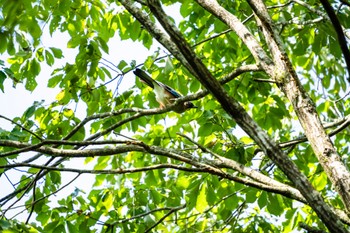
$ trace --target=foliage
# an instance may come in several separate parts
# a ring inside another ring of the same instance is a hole
[[[9,82],[15,87],[22,84],[29,93],[35,91],[45,69],[52,74],[44,79],[48,92],[57,92],[55,101],[50,102],[37,100],[20,115],[12,119],[0,114],[1,121],[13,124],[10,130],[0,128],[0,169],[1,183],[11,182],[13,189],[3,191],[0,198],[1,208],[0,232],[199,232],[208,231],[231,232],[283,232],[300,231],[300,222],[326,231],[326,226],[285,173],[263,153],[257,141],[244,132],[213,95],[206,92],[204,87],[172,51],[157,42],[157,38],[118,1],[44,0],[8,0],[0,2],[0,52],[7,56],[0,61],[0,90],[6,95]],[[223,83],[224,90],[240,104],[263,130],[280,146],[332,208],[344,211],[344,204],[339,194],[333,190],[331,182],[305,137],[292,104],[270,75],[259,67],[248,46],[228,25],[194,1],[182,1],[162,0],[163,7],[191,47],[210,72],[219,80],[223,80],[239,69],[247,69],[232,76],[231,81]],[[348,167],[349,140],[349,84],[346,79],[348,74],[336,33],[321,4],[316,1],[278,1],[265,1],[274,25],[282,39],[287,53],[305,90],[309,94],[328,133],[333,135],[332,141],[344,164]],[[156,79],[191,97],[197,108],[178,114],[169,109],[159,109],[153,92],[137,79],[131,88],[123,87],[132,81],[132,69],[140,66]],[[255,19],[250,5],[245,1],[219,1],[221,6],[237,17],[254,36],[265,51],[269,52],[268,41]],[[140,54],[134,54],[134,60],[105,59],[108,55],[117,56],[121,51],[112,51],[112,39],[118,37],[121,43],[130,40],[147,48],[148,53],[142,62],[136,63]],[[349,5],[331,1],[344,30],[350,30]],[[47,47],[42,41],[46,33],[53,37],[59,33],[67,34],[69,39],[63,47]],[[143,0],[133,4],[149,17],[151,23],[157,19]],[[92,189],[82,190],[79,182],[88,182]],[[77,187],[70,193],[63,194],[69,185]],[[71,62],[64,60],[72,53],[77,54]],[[24,211],[26,217],[11,217]],[[338,216],[348,226],[346,218]]]

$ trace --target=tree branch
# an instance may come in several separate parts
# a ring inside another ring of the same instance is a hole
[[[331,131],[328,135],[331,137],[337,134],[348,127],[350,124],[350,116],[347,116],[347,117],[329,124],[324,124],[324,129],[332,128],[333,127],[338,126],[338,127]],[[280,148],[284,148],[296,145],[300,143],[308,141],[307,137],[304,135],[300,137],[299,138],[284,142],[282,142],[278,144]]]
[[[325,130],[318,114],[314,103],[303,87],[296,73],[290,60],[285,51],[282,40],[274,28],[272,21],[262,0],[248,0],[248,2],[257,16],[257,22],[261,27],[270,47],[271,53],[276,66],[275,68],[275,72],[270,74],[274,78],[279,81],[279,86],[290,101],[310,143],[311,146],[324,170],[337,191],[348,211],[350,210],[350,174],[347,166],[345,166],[337,152],[337,151]],[[324,219],[324,223],[333,221]]]
[[[179,135],[185,138],[191,142],[199,147],[202,151],[212,155],[216,158],[209,162],[218,167],[232,169],[246,176],[247,176],[260,183],[275,188],[277,193],[284,193],[281,195],[286,196],[304,203],[306,203],[305,199],[297,189],[288,185],[279,182],[257,171],[243,165],[233,160],[224,157],[219,155],[207,148],[196,142],[192,139],[185,135],[179,133]]]
[[[350,51],[349,51],[346,39],[341,25],[332,7],[328,1],[326,0],[320,0],[332,23],[337,35],[339,44],[343,54],[345,61],[347,65],[348,73],[348,82],[350,82]]]
[[[134,5],[132,1],[128,0],[121,0],[119,1],[128,11],[128,12],[132,14],[143,26],[151,35],[154,38],[161,44],[166,48],[179,60],[190,70],[192,69],[191,67],[181,53],[176,45],[171,40],[168,35],[164,33],[162,29],[159,28],[157,24],[156,24],[150,19],[148,15],[144,13],[138,8]]]
[[[0,153],[0,158],[2,158],[15,154],[24,153],[22,152],[36,151],[36,149],[45,145],[53,145],[53,148],[64,145],[78,146],[80,147],[84,146],[99,145],[120,144],[130,144],[134,141],[128,140],[113,140],[93,141],[75,141],[57,140],[53,140],[47,139],[37,144],[31,145],[32,144],[27,144],[28,146],[15,150],[2,153]],[[5,144],[7,142],[1,142]]]
[[[157,0],[148,0],[148,5],[151,11],[155,16],[177,46],[192,68],[190,71],[213,95],[219,102],[223,108],[241,127],[263,150],[280,168],[295,185],[303,195],[314,210],[325,223],[330,230],[341,232],[346,232],[344,227],[330,208],[323,200],[321,196],[312,186],[306,177],[299,170],[286,154],[284,154],[274,141],[271,140],[266,133],[251,118],[239,104],[236,100],[229,96],[219,83],[206,68],[199,58],[194,53],[179,31],[168,18]],[[223,11],[221,6],[214,0],[197,0],[203,5],[220,15]],[[271,63],[266,64],[266,59],[263,63],[270,68]],[[255,54],[258,58],[262,54]],[[244,30],[244,28],[239,29]]]
[[[299,222],[299,227],[306,230],[307,232],[308,233],[325,233],[327,232],[320,229],[313,227],[310,226],[305,223],[301,222]]]
[[[281,194],[285,196],[305,203],[305,199],[293,188],[273,180],[267,177],[256,177],[258,172],[255,171],[249,168],[244,168],[235,162],[215,154],[215,156],[219,156],[224,162],[214,161],[208,161],[204,163],[191,155],[186,153],[154,146],[148,146],[141,142],[135,142],[131,145],[118,146],[118,148],[111,148],[87,149],[76,151],[75,150],[48,148],[42,149],[38,148],[38,150],[45,150],[45,152],[52,156],[66,155],[63,159],[67,157],[78,157],[103,156],[114,155],[131,151],[139,151],[168,157],[194,166],[194,168],[189,168],[181,166],[169,164],[162,164],[141,168],[102,170],[90,170],[56,167],[58,163],[56,165],[48,166],[39,165],[24,163],[19,163],[0,166],[0,168],[31,167],[48,171],[53,170],[69,172],[75,172],[79,174],[85,173],[96,174],[121,174],[139,172],[157,169],[171,168],[191,172],[207,172],[233,181],[264,190]],[[237,177],[229,174],[218,168],[219,166],[236,170],[251,177],[255,177],[258,182],[245,178]],[[27,143],[19,143],[12,141],[13,145],[28,147]],[[0,145],[3,145],[1,140]],[[38,151],[43,153],[44,151]],[[266,179],[270,179],[267,182]]]
[[[326,20],[331,21],[331,20],[327,14],[326,14],[322,11],[315,8],[314,8],[308,4],[304,1],[300,0],[291,0],[294,2],[304,7],[310,11],[311,12],[318,15],[322,18]],[[347,38],[349,38],[350,40],[350,38],[349,34],[346,34]],[[344,31],[345,30],[342,26],[342,30]],[[319,20],[317,19],[315,19],[315,20]],[[321,21],[320,18],[319,19]]]
[[[236,162],[220,156],[209,150],[203,147],[201,148],[207,152],[213,154],[220,161],[215,160],[209,161],[199,161],[192,156],[186,153],[168,149],[166,150],[160,147],[150,146],[144,144],[140,142],[132,142],[132,143],[144,148],[136,151],[142,151],[167,157],[185,162],[195,167],[187,167],[171,164],[161,164],[138,168],[101,170],[92,170],[56,167],[58,163],[52,166],[47,166],[23,163],[12,164],[0,166],[0,168],[29,167],[41,169],[47,171],[54,170],[66,172],[74,172],[80,174],[86,173],[89,174],[121,174],[141,172],[158,169],[175,169],[190,172],[206,172],[236,182],[270,192],[276,193],[295,200],[305,203],[306,201],[302,195],[295,189],[287,185],[282,184],[251,169],[243,166],[237,163]],[[217,168],[220,167],[230,168],[257,180],[258,182],[245,178],[234,176]],[[111,156],[118,153],[122,153],[123,150],[110,148],[109,152]],[[106,154],[103,155],[109,155],[104,147],[100,149],[95,149],[94,154],[99,154],[97,151],[99,150]],[[346,216],[343,212],[339,211],[339,215],[342,215],[342,221],[347,222]],[[132,150],[131,148],[127,147],[126,151]],[[67,155],[67,151],[62,153]],[[84,155],[89,156],[89,154],[85,154]],[[190,138],[186,137],[193,142]],[[84,150],[78,151],[83,152]],[[2,199],[1,202],[5,199]]]
[[[210,92],[203,90],[198,93],[182,97],[177,99],[173,104],[166,107],[162,109],[145,109],[133,108],[121,109],[117,111],[103,113],[90,116],[87,117],[72,129],[70,133],[61,140],[57,141],[51,140],[43,140],[39,143],[35,145],[27,145],[29,146],[17,150],[1,153],[0,152],[0,157],[5,157],[11,155],[34,150],[38,147],[45,145],[53,144],[60,145],[70,145],[79,146],[96,145],[111,144],[124,143],[121,141],[102,141],[98,142],[90,141],[108,133],[124,124],[143,116],[161,114],[169,111],[176,106],[184,102],[189,101],[196,100],[203,97]],[[117,116],[126,113],[137,113],[130,117],[126,118],[122,121],[118,122],[107,129],[101,132],[95,134],[91,136],[84,141],[66,141],[71,137],[89,122],[94,120]],[[229,82],[238,76],[247,72],[260,71],[262,70],[255,65],[246,65],[237,68],[227,75],[220,79],[220,83],[224,84]]]
[[[266,53],[255,38],[239,19],[235,16],[222,7],[214,0],[197,0],[198,3],[205,9],[210,12],[223,22],[229,26],[231,30],[235,32],[246,45],[248,47],[256,61],[259,67],[261,67],[265,70],[269,70],[273,64],[272,60],[268,57]]]
[[[143,172],[152,170],[165,169],[173,169],[185,171],[190,172],[204,172],[206,171],[200,168],[193,168],[172,164],[159,164],[145,167],[137,168],[133,168],[125,169],[121,168],[117,169],[99,170],[78,169],[72,168],[55,167],[51,166],[46,166],[33,164],[21,163],[17,163],[15,164],[5,165],[1,165],[0,168],[26,167],[42,169],[53,171],[70,172],[72,172],[80,174],[111,174],[115,175],[120,174],[127,174],[132,173]]]
[[[23,130],[27,132],[35,137],[41,141],[44,139],[40,137],[40,136],[24,127],[16,122],[15,122],[12,120],[2,115],[0,115],[0,118],[2,118],[8,121],[17,126]]]
[[[118,220],[115,222],[111,224],[108,225],[115,225],[126,222],[149,215],[155,212],[160,211],[170,210],[170,211],[175,208],[177,209],[178,208],[183,207],[184,209],[184,206],[181,206],[177,207],[169,207],[157,208],[141,214],[133,216],[129,218]]]
[[[153,225],[147,229],[146,228],[145,232],[149,232],[162,222],[165,218],[169,216],[173,213],[177,211],[186,207],[186,205],[182,205],[182,206],[171,208],[170,211],[161,218]]]

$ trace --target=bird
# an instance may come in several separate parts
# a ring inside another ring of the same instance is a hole
[[[154,94],[155,92],[157,102],[160,104],[160,108],[164,108],[171,104],[175,102],[176,98],[183,96],[180,94],[172,88],[160,82],[155,80],[149,75],[144,71],[138,68],[136,68],[133,72],[141,81],[150,87],[153,88]],[[188,101],[181,103],[173,108],[174,111],[178,113],[182,113],[189,109],[193,108],[197,108],[192,102]]]

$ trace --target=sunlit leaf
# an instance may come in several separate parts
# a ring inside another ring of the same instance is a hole
[[[196,209],[201,213],[203,213],[208,206],[208,204],[206,194],[206,188],[207,188],[205,184],[202,184],[197,197],[196,204]]]

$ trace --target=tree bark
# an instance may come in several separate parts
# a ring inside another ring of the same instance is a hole
[[[263,2],[260,0],[248,0],[248,1],[258,18],[258,23],[262,26],[263,32],[268,43],[273,59],[276,68],[274,72],[269,74],[273,78],[278,82],[278,85],[290,101],[305,132],[305,134],[313,150],[324,170],[340,196],[345,206],[348,213],[350,212],[350,172],[342,161],[325,130],[317,113],[315,105],[303,87],[284,49],[282,40],[274,28],[272,21]]]

